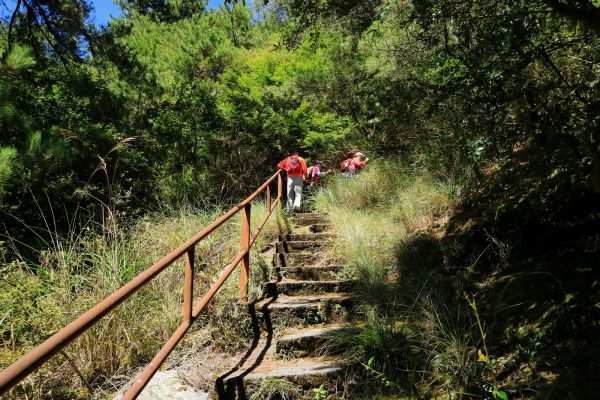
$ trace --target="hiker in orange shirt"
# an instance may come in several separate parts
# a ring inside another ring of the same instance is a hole
[[[287,173],[287,211],[300,211],[301,207],[301,200],[303,184],[307,174],[307,168],[305,160],[298,155],[298,151],[294,150],[290,156],[280,162],[277,167],[286,171]]]

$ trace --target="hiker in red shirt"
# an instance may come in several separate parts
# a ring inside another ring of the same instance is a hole
[[[277,167],[286,171],[287,173],[287,211],[300,211],[301,207],[301,200],[303,184],[307,174],[307,167],[304,159],[298,155],[298,151],[294,150],[290,156],[280,162]]]
[[[351,178],[359,172],[362,167],[366,165],[368,160],[362,152],[356,152],[345,160],[340,164],[340,168],[346,178]]]

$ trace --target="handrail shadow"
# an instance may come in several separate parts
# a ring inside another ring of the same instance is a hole
[[[244,364],[254,352],[260,343],[261,335],[261,329],[259,319],[257,315],[256,305],[260,300],[256,300],[248,304],[248,309],[251,319],[253,334],[253,339],[249,348],[236,365],[232,369],[217,377],[215,384],[217,395],[219,400],[230,399],[237,399],[242,400],[247,399],[242,379],[250,373],[260,365],[272,344],[273,338],[273,327],[268,306],[278,299],[277,293],[275,293],[268,302],[264,303],[260,310],[263,316],[267,335],[264,346],[260,351],[253,363],[241,373],[227,381],[228,378],[241,369]]]

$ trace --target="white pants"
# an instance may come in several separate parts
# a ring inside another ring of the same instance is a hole
[[[301,200],[303,184],[303,180],[302,176],[292,176],[287,178],[287,211],[299,210],[301,206]]]

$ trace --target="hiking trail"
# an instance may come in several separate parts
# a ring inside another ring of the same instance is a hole
[[[344,265],[327,258],[324,251],[336,237],[324,215],[315,212],[295,214],[293,231],[279,235],[273,262],[276,275],[265,286],[266,298],[250,305],[256,336],[251,348],[236,367],[218,376],[212,395],[212,399],[258,399],[269,398],[271,394],[284,392],[288,399],[298,399],[315,398],[315,390],[328,395],[320,398],[332,400],[347,397],[355,384],[349,362],[339,354],[342,349],[329,339],[337,332],[354,333],[360,332],[360,328],[355,327],[351,310],[357,299],[355,280],[345,278],[342,273]]]

